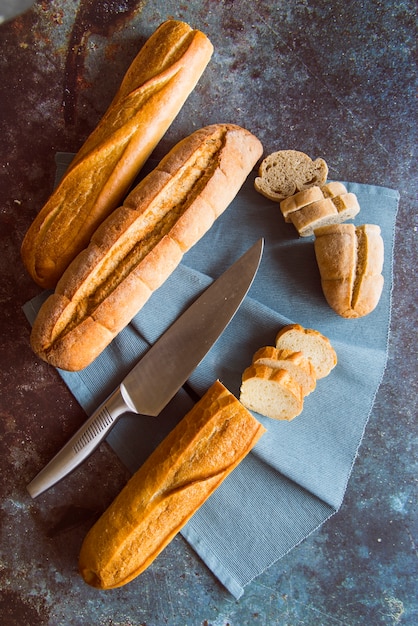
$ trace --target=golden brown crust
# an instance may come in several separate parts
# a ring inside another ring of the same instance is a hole
[[[114,501],[88,533],[82,545],[79,560],[79,571],[88,584],[101,589],[108,589],[124,585],[144,571],[180,530],[195,512],[248,453],[265,431],[263,427],[218,380],[158,447],[130,480]]]
[[[315,253],[321,278],[321,283],[324,295],[329,305],[336,313],[345,318],[358,318],[366,315],[375,309],[381,296],[384,282],[382,274],[384,255],[384,247],[380,232],[380,228],[376,225],[367,224],[356,227],[352,224],[342,224],[315,229]]]
[[[228,206],[262,153],[262,146],[258,139],[246,130],[231,124],[217,124],[198,130],[175,146],[161,162],[128,196],[123,206],[112,213],[93,235],[90,245],[77,256],[64,273],[57,285],[53,302],[59,302],[59,312],[48,299],[41,309],[33,326],[31,338],[32,347],[39,356],[56,367],[69,370],[76,370],[86,367],[108,344],[111,340],[137,313],[152,293],[165,281],[182,259],[182,255],[209,229],[215,220]],[[76,334],[80,347],[73,339]]]
[[[149,39],[133,61],[124,78],[120,88],[103,118],[76,155],[63,179],[33,222],[22,243],[22,259],[33,279],[42,287],[53,288],[70,262],[88,243],[93,232],[104,219],[119,205],[138,172],[178,113],[200,77],[209,61],[213,51],[212,45],[205,35],[182,22],[170,20],[161,25]]]

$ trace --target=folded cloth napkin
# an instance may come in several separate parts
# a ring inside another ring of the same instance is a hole
[[[238,398],[242,372],[251,362],[253,353],[262,346],[273,345],[278,330],[285,324],[296,323],[319,330],[329,338],[338,355],[338,364],[327,378],[319,380],[315,391],[306,398],[303,413],[291,422],[278,422],[255,414],[268,430],[254,449],[195,514],[181,533],[225,587],[238,599],[247,584],[309,535],[339,509],[373,403],[385,369],[390,320],[394,231],[399,195],[397,190],[345,182],[347,189],[357,195],[361,208],[355,223],[374,223],[380,225],[385,245],[384,290],[377,308],[366,317],[355,320],[342,319],[329,308],[323,296],[313,246],[313,238],[299,239],[293,225],[284,222],[278,206],[257,193],[253,187],[254,176],[250,175],[237,197],[202,240],[184,256],[183,262],[166,282],[151,298],[131,323],[89,367],[78,373],[59,372],[83,408],[89,413],[108,395],[145,351],[197,295],[260,237],[265,237],[265,250],[259,271],[248,296],[226,330],[187,382],[201,396],[215,380],[220,379]],[[163,437],[192,406],[194,400],[182,389],[158,418],[128,415],[118,422],[108,437],[108,442],[130,471],[134,472]],[[31,321],[43,300],[42,296],[27,303],[24,310]]]

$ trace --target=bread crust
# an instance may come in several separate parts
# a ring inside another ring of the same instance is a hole
[[[341,225],[325,226],[315,230],[315,238],[314,247],[321,278],[322,289],[327,302],[336,313],[342,317],[350,319],[362,317],[373,311],[379,302],[383,288],[384,280],[382,273],[384,258],[384,246],[378,225],[366,224],[356,227],[352,224],[339,224]]]
[[[216,381],[202,398],[163,441],[131,479],[85,537],[79,556],[79,570],[85,581],[92,586],[102,589],[119,587],[131,581],[146,569],[186,523],[194,513],[243,459],[266,430],[220,382]]]
[[[247,130],[232,124],[215,124],[199,130],[177,144],[160,163],[127,197],[123,206],[112,213],[94,233],[90,245],[77,256],[64,273],[57,285],[54,295],[41,307],[32,329],[31,344],[36,354],[54,366],[67,370],[79,370],[91,363],[119,332],[139,311],[151,295],[168,277],[181,261],[183,254],[203,236],[235,196],[262,153],[262,146],[259,140]]]
[[[21,253],[24,264],[35,282],[45,288],[54,288],[65,269],[80,251],[88,245],[91,235],[105,218],[119,205],[135,177],[180,110],[208,64],[214,48],[203,32],[194,30],[184,22],[170,20],[163,23],[148,40],[131,64],[114,99],[96,128],[87,139],[75,157],[62,180],[31,225],[22,243]]]

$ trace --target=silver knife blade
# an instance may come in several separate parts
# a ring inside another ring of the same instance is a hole
[[[127,375],[119,386],[98,408],[85,423],[27,486],[28,493],[34,498],[53,486],[77,467],[95,450],[114,425],[119,417],[128,411],[139,414],[157,416],[186,381],[225,329],[235,314],[249,290],[259,267],[264,247],[264,240],[260,239],[201,294],[155,343]]]

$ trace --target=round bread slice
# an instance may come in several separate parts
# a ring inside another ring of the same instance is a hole
[[[246,369],[243,373],[240,394],[240,401],[246,408],[273,419],[290,421],[303,411],[303,396],[301,386],[293,380],[287,371],[262,365],[255,364]]]
[[[295,352],[301,351],[305,357],[312,363],[317,380],[327,376],[337,363],[337,355],[328,338],[323,335],[318,331],[313,329],[307,329],[298,324],[292,324],[286,326],[280,330],[276,337],[276,348],[291,350]]]
[[[316,388],[316,376],[311,362],[305,358],[302,352],[295,352],[287,350],[279,350],[275,347],[267,346],[259,349],[254,355],[253,360],[253,365],[265,365],[274,369],[282,369],[288,372],[293,379],[301,386],[303,395],[308,395]]]
[[[324,159],[320,158],[313,160],[307,155],[302,152],[294,150],[282,150],[269,154],[261,163],[259,169],[259,175],[255,180],[254,184],[257,191],[266,197],[274,201],[278,202],[300,191],[316,186],[322,186],[326,181],[328,173],[328,167]]]

